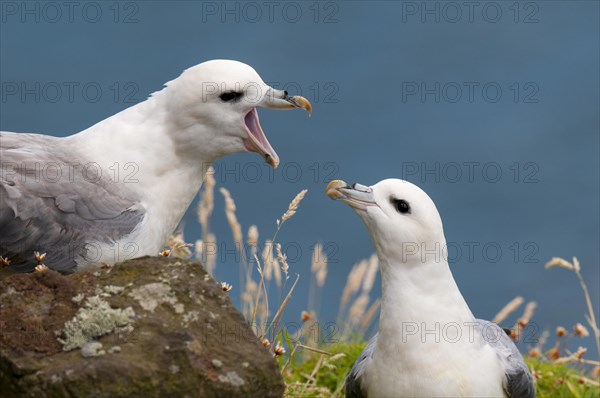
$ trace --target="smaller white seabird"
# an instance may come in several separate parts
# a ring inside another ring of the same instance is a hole
[[[327,187],[328,196],[351,206],[367,227],[377,251],[380,266],[382,288],[381,311],[378,332],[369,342],[346,379],[346,398],[374,397],[487,397],[534,398],[536,393],[533,379],[520,353],[512,341],[498,325],[475,318],[461,294],[453,278],[444,252],[446,245],[442,222],[435,205],[428,195],[415,185],[399,179],[386,179],[370,187],[357,184],[350,186],[341,180],[332,181]]]

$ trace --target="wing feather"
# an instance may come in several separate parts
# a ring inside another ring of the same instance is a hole
[[[509,398],[535,398],[536,394],[535,385],[533,378],[521,354],[514,343],[502,328],[494,323],[480,319],[476,320],[480,327],[485,341],[494,349],[504,365],[505,371],[504,389]]]
[[[12,270],[29,272],[36,264],[33,260],[33,251],[47,252],[46,262],[49,267],[65,273],[73,272],[76,266],[76,259],[85,255],[86,245],[89,241],[111,243],[131,233],[142,220],[145,213],[136,194],[125,186],[111,180],[108,173],[91,175],[87,172],[90,163],[79,156],[75,150],[68,145],[65,139],[41,135],[0,132],[0,255],[10,258]]]
[[[372,360],[373,353],[375,349],[377,338],[377,333],[370,340],[358,359],[353,366],[346,378],[345,384],[346,398],[367,398],[366,392],[362,387],[362,378],[367,368],[370,364]]]

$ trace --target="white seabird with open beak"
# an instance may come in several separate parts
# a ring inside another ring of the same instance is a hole
[[[350,205],[367,227],[377,251],[380,266],[382,287],[381,310],[378,332],[370,341],[346,378],[346,397],[492,397],[535,398],[534,381],[519,351],[503,329],[493,323],[475,318],[461,294],[453,278],[444,252],[446,245],[441,218],[433,202],[426,193],[411,183],[396,179],[386,179],[370,187],[358,184],[348,185],[342,181],[332,181],[327,188],[328,197]]]
[[[279,158],[267,139],[259,122],[257,108],[285,109],[304,108],[309,114],[313,111],[310,102],[302,97],[289,97],[287,92],[268,87],[252,67],[236,61],[226,60],[213,60],[191,67],[146,100],[106,119],[77,134],[63,138],[44,135],[0,132],[0,256],[14,271],[30,271],[35,267],[34,251],[46,252],[45,265],[63,273],[77,272],[100,262],[112,263],[145,255],[157,255],[178,224],[200,188],[209,165],[223,156],[240,152],[251,151],[258,153],[274,168],[279,164]]]

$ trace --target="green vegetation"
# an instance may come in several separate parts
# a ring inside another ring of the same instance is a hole
[[[600,397],[600,388],[597,380],[590,380],[589,375],[585,375],[583,367],[579,370],[571,366],[546,360],[526,358],[526,362],[535,375],[537,387],[537,398],[544,398],[574,397],[589,398],[595,398]]]
[[[366,343],[340,343],[335,345],[320,348],[333,354],[328,361],[326,355],[313,352],[295,353],[300,356],[305,355],[304,359],[297,366],[288,365],[284,372],[284,376],[287,386],[286,397],[344,397],[343,388],[345,377],[360,354]],[[526,362],[536,377],[538,398],[551,398],[570,397],[593,398],[600,397],[600,387],[597,380],[591,380],[589,374],[584,373],[586,369],[554,362],[543,359],[526,358]],[[340,358],[337,354],[346,354]],[[286,362],[281,360],[282,366]]]

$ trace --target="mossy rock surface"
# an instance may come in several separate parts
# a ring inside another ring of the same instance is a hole
[[[284,385],[276,361],[263,346],[224,292],[198,263],[168,258],[146,257],[125,262],[108,269],[66,276],[50,271],[11,275],[0,280],[0,397],[279,397],[283,395]]]

